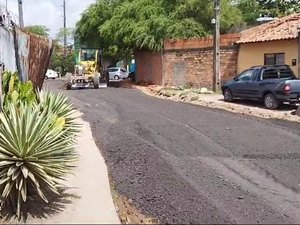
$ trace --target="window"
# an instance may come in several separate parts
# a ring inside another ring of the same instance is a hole
[[[263,71],[263,80],[272,79],[288,78],[292,78],[294,77],[293,73],[289,68],[283,67],[275,67],[273,68],[268,68]]]
[[[253,80],[255,70],[251,69],[252,70],[247,70],[241,73],[239,77],[238,76],[239,80],[240,81],[249,81]]]
[[[110,67],[109,72],[117,72],[118,70],[118,68],[111,68]]]
[[[122,68],[121,71],[125,73],[126,71],[126,70]]]
[[[269,53],[264,55],[264,64],[267,65],[284,65],[285,63],[285,53],[275,53],[269,54]]]
[[[93,61],[95,60],[96,50],[85,49],[81,51],[81,61]]]

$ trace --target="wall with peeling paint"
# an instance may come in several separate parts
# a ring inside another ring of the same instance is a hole
[[[2,27],[0,27],[0,64],[4,64],[5,70],[9,70],[14,72],[17,71],[16,58],[15,56],[14,41],[13,33],[7,29]]]
[[[36,88],[41,88],[43,84],[44,79],[50,60],[54,45],[52,40],[36,35],[26,33],[22,31],[15,27],[12,29],[0,27],[0,64],[4,64],[5,69],[13,72],[18,71],[22,81],[31,80]]]

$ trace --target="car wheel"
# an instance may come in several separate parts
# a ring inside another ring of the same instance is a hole
[[[278,101],[273,94],[267,94],[264,98],[264,104],[267,109],[274,109],[278,108],[279,104]]]
[[[121,78],[117,75],[115,75],[114,78],[115,80],[119,80]]]
[[[227,89],[224,90],[224,100],[227,102],[232,102],[233,100],[233,96],[231,90],[227,88]]]
[[[72,88],[72,84],[71,83],[67,83],[65,87],[67,91],[68,90],[71,90]]]

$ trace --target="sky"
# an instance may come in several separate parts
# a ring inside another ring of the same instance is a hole
[[[54,38],[58,32],[59,28],[63,27],[63,10],[62,6],[63,4],[63,0],[23,0],[24,26],[35,25],[44,25],[50,29],[50,36]],[[90,4],[95,2],[95,0],[66,0],[67,25],[67,27],[75,27],[76,22],[80,19],[80,15]],[[12,12],[16,15],[18,15],[18,0],[7,0],[8,4],[8,10]],[[5,4],[5,0],[0,0],[0,3]]]

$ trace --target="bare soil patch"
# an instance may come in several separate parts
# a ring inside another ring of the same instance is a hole
[[[279,119],[287,120],[289,121],[300,122],[300,117],[295,115],[297,107],[293,106],[285,105],[276,110],[269,110],[265,109],[262,103],[255,101],[251,101],[237,100],[231,103],[224,101],[222,94],[209,93],[211,92],[206,93],[198,89],[190,89],[168,88],[164,88],[160,86],[150,85],[152,86],[134,86],[134,88],[138,89],[149,95],[169,100],[185,102],[197,105],[213,108],[221,109],[240,114],[254,116],[262,118]]]

